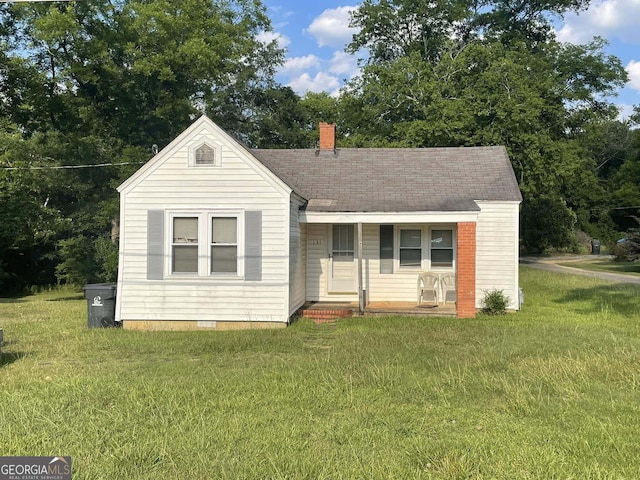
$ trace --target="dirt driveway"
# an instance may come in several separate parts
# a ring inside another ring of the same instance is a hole
[[[594,255],[584,255],[582,256],[568,256],[546,257],[532,257],[526,256],[520,257],[520,264],[539,269],[544,270],[585,276],[607,280],[619,283],[640,284],[640,276],[636,276],[623,274],[604,272],[600,272],[560,265],[557,263],[565,263],[573,261],[588,260],[592,260],[600,258],[611,258],[607,255],[596,256]]]

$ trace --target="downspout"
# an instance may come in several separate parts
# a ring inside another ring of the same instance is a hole
[[[363,271],[362,252],[363,248],[362,231],[362,224],[360,221],[357,225],[358,254],[358,262],[357,266],[358,274],[358,288],[359,310],[359,314],[362,315],[364,314],[364,300],[363,277]]]

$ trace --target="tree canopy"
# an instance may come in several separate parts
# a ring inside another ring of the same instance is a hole
[[[275,70],[283,59],[283,53],[274,42],[262,42],[260,34],[272,29],[264,7],[259,0],[98,0],[89,2],[74,1],[3,4],[0,9],[0,116],[4,151],[0,153],[0,195],[3,200],[3,215],[15,220],[0,224],[0,268],[7,275],[34,270],[33,278],[11,283],[16,287],[52,280],[53,266],[58,265],[58,279],[76,282],[106,279],[91,257],[104,255],[104,238],[110,238],[118,210],[115,187],[152,156],[152,145],[165,146],[200,113],[205,113],[249,144],[262,140],[266,122],[276,115],[267,99],[283,92],[273,79]],[[2,267],[32,257],[53,259],[44,272],[30,265],[24,268]],[[16,231],[14,222],[23,227]]]
[[[602,207],[608,192],[600,174],[615,164],[603,157],[602,145],[589,140],[592,134],[614,134],[615,124],[628,132],[629,126],[616,122],[617,110],[608,100],[628,79],[619,58],[605,54],[606,42],[599,37],[584,45],[561,43],[556,40],[550,19],[586,7],[588,2],[560,0],[548,2],[508,0],[478,2],[467,0],[436,2],[401,0],[365,0],[353,15],[353,25],[360,28],[349,47],[352,52],[367,48],[368,58],[360,76],[348,85],[343,95],[348,141],[354,144],[424,147],[501,144],[507,147],[526,203],[547,195],[564,202],[577,215],[579,228],[595,234],[599,229],[612,227]]]
[[[117,264],[118,200],[115,187],[153,156],[152,146],[164,147],[202,112],[250,147],[314,148],[318,139],[316,127],[320,121],[337,122],[339,146],[389,146],[406,147],[506,145],[524,197],[522,234],[532,248],[568,247],[572,227],[606,240],[631,225],[640,205],[640,164],[638,134],[631,121],[622,123],[609,99],[628,79],[619,59],[605,54],[606,42],[598,37],[581,46],[557,41],[551,19],[586,8],[588,0],[443,0],[363,0],[351,18],[357,31],[347,50],[368,52],[360,75],[348,83],[337,98],[325,93],[309,93],[302,97],[273,79],[285,53],[263,33],[272,29],[261,0],[94,0],[90,1],[1,3],[0,13],[0,290],[57,282],[113,281]],[[556,212],[562,231],[555,237],[544,229],[547,210]]]

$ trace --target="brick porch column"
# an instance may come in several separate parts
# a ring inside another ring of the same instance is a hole
[[[457,228],[457,318],[474,318],[476,313],[476,222],[459,222]]]

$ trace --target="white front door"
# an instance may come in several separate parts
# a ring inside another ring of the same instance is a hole
[[[355,243],[354,234],[355,228],[353,224],[337,224],[332,226],[330,236],[329,261],[329,293],[357,293],[355,250]]]

